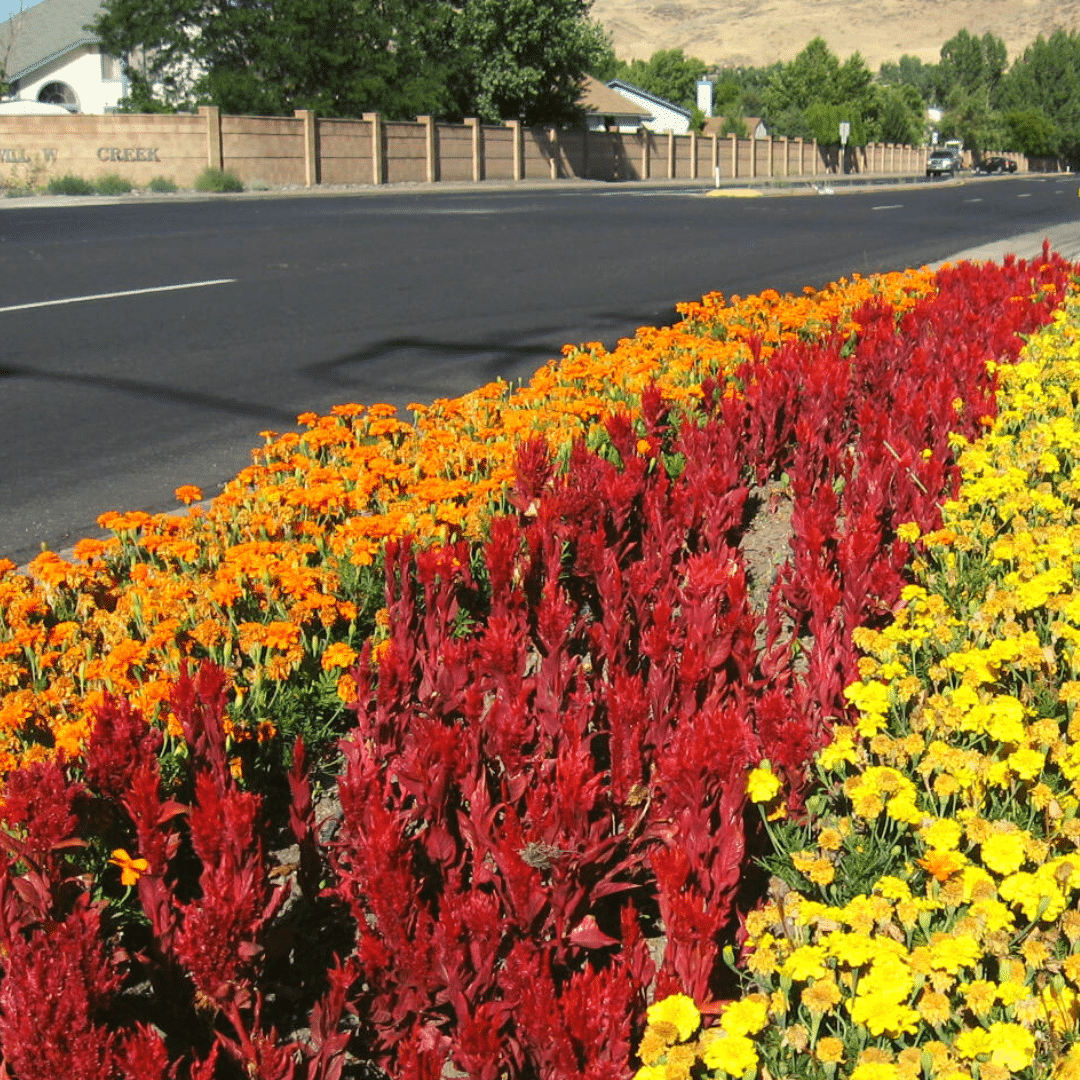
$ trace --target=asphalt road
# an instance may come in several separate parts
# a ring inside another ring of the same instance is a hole
[[[209,494],[246,464],[261,429],[286,430],[300,413],[348,401],[406,403],[456,395],[493,379],[526,377],[567,342],[599,339],[610,345],[642,325],[671,322],[675,303],[717,289],[727,293],[801,289],[856,272],[868,273],[933,262],[967,248],[1076,218],[1076,179],[1066,176],[896,188],[754,199],[707,198],[700,189],[605,186],[521,190],[402,191],[351,196],[130,203],[88,206],[0,205],[0,556],[25,562],[45,544],[56,550],[93,531],[94,519],[106,509],[173,509],[173,488],[192,482]]]

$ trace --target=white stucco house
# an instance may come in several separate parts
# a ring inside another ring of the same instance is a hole
[[[101,114],[114,111],[127,90],[121,60],[103,53],[98,38],[84,27],[101,11],[101,0],[40,0],[0,24],[0,63],[12,88],[8,101],[44,102],[59,105],[73,113]]]
[[[634,105],[648,113],[648,117],[640,125],[653,132],[665,132],[672,131],[676,134],[687,134],[691,127],[693,115],[691,111],[630,84],[618,79],[612,79],[605,85]]]

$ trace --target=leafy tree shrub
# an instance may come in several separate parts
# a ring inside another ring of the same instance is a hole
[[[91,195],[95,193],[95,185],[84,178],[68,173],[62,176],[53,178],[49,181],[47,190],[49,194],[60,195]]]
[[[195,181],[195,190],[200,192],[225,193],[240,192],[244,190],[244,186],[240,179],[232,172],[213,167],[207,167],[198,176]]]
[[[133,187],[132,181],[116,173],[111,173],[98,178],[94,186],[98,194],[107,195],[118,195],[130,193]]]
[[[148,187],[151,192],[160,193],[175,193],[178,189],[178,185],[171,177],[159,176],[151,179]]]

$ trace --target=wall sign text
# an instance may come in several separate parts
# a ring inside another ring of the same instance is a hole
[[[20,147],[8,148],[0,147],[0,164],[32,164],[33,160],[26,149]],[[45,164],[54,162],[57,157],[58,151],[54,148],[43,148],[40,153]]]
[[[104,162],[159,162],[160,160],[158,148],[152,148],[140,147],[136,148],[100,147],[97,151],[98,159]]]

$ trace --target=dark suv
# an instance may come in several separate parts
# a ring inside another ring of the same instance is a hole
[[[951,177],[963,169],[962,162],[958,154],[951,150],[943,149],[938,149],[931,152],[927,160],[926,169],[926,176],[939,176],[947,174]]]

